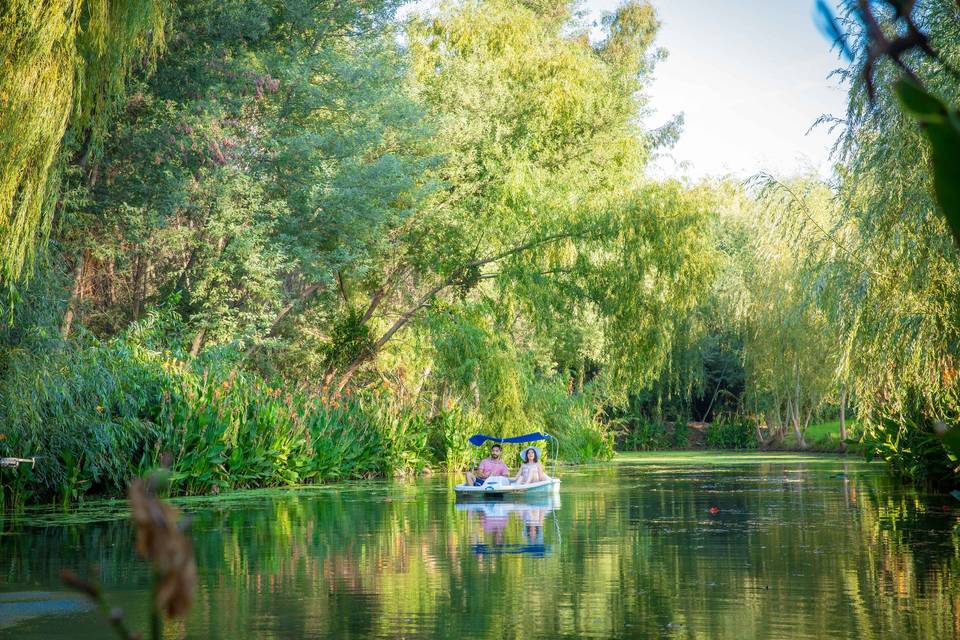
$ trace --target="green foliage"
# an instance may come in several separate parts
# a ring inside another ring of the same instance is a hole
[[[491,429],[475,416],[456,408],[430,417],[374,394],[332,401],[301,388],[285,389],[269,385],[255,374],[234,370],[223,360],[206,365],[148,346],[157,333],[175,327],[157,316],[151,326],[143,322],[124,336],[102,345],[91,338],[89,344],[35,354],[21,347],[4,351],[8,368],[0,386],[0,455],[37,456],[37,467],[7,472],[0,478],[5,502],[14,504],[56,498],[66,504],[88,495],[121,495],[129,479],[157,466],[164,451],[173,454],[172,481],[173,494],[203,494],[225,490],[325,482],[377,476],[404,476],[439,467],[457,471],[468,464],[477,451],[466,442],[470,434]],[[563,460],[582,461],[608,457],[612,452],[608,435],[592,417],[589,400],[571,397],[560,387],[540,384],[529,403],[543,429],[560,437]]]
[[[949,223],[954,208],[949,199],[940,202],[940,188],[953,189],[950,172],[957,170],[946,147],[951,110],[947,105],[960,104],[960,83],[934,61],[912,55],[908,61],[924,91],[901,83],[903,69],[889,60],[875,60],[870,70],[875,90],[872,101],[864,76],[870,38],[861,22],[853,18],[846,22],[858,55],[849,69],[842,71],[850,86],[848,107],[840,143],[838,186],[839,220],[829,229],[839,250],[817,254],[814,277],[819,303],[843,342],[837,377],[847,382],[863,425],[865,446],[905,476],[951,484],[944,468],[956,468],[939,442],[930,441],[932,425],[941,420],[950,427],[956,422],[956,347],[960,333],[960,307],[955,292],[960,286],[960,263]],[[955,2],[912,3],[913,22],[929,34],[928,44],[945,64],[956,65],[960,41]],[[930,132],[938,139],[935,151]],[[918,127],[918,120],[932,123]]]
[[[705,434],[705,445],[711,448],[722,449],[752,449],[757,447],[756,432],[754,425],[745,416],[733,415],[722,415],[707,426]]]
[[[451,391],[470,403],[489,423],[508,425],[514,430],[522,430],[531,425],[524,406],[529,375],[512,342],[496,329],[487,309],[480,305],[463,305],[461,309],[431,314],[429,328],[433,345],[433,362],[439,378],[445,381]]]
[[[869,449],[909,476],[946,481],[955,459],[960,262],[943,233],[954,212],[957,85],[945,74],[920,66],[924,90],[900,83],[895,69],[876,65],[877,100],[870,103],[855,59],[835,186],[812,177],[698,184],[645,178],[650,153],[674,139],[679,120],[652,132],[642,126],[659,22],[650,3],[629,0],[591,32],[568,2],[470,0],[397,22],[395,0],[328,2],[309,0],[184,0],[172,15],[166,3],[61,0],[56,21],[20,1],[5,11],[21,20],[0,21],[0,54],[0,247],[0,280],[21,273],[56,209],[49,252],[0,336],[0,451],[39,456],[37,468],[4,473],[5,501],[74,500],[88,494],[114,494],[167,450],[174,454],[174,491],[192,493],[461,469],[479,453],[465,442],[477,430],[499,435],[542,429],[558,437],[563,461],[606,460],[616,446],[633,449],[687,447],[688,420],[711,420],[706,436],[709,447],[753,448],[758,422],[772,445],[791,437],[802,448],[810,420],[848,406],[863,422]],[[957,24],[941,0],[917,8],[944,60],[957,60]]]
[[[475,413],[471,413],[456,407],[450,410],[441,411],[430,419],[429,436],[428,444],[430,448],[432,458],[447,470],[458,470],[470,467],[477,456],[477,449],[469,443],[469,437],[474,434],[482,432],[484,428],[483,423]]]
[[[344,367],[358,357],[364,357],[372,351],[372,338],[369,328],[363,321],[361,310],[349,310],[334,324],[330,342],[326,350],[324,362],[325,366],[329,368]]]
[[[527,401],[531,418],[531,427],[558,437],[561,460],[577,463],[609,459],[613,454],[613,435],[597,416],[596,399],[588,393],[571,394],[561,380],[556,378],[538,377],[531,384],[527,392]]]
[[[862,430],[861,447],[868,459],[882,459],[897,474],[916,481],[949,486],[960,470],[960,460],[955,449],[955,427],[949,428],[946,424],[957,424],[960,407],[955,396],[940,399],[937,410],[945,412],[942,417],[932,416],[928,398],[912,390],[897,404],[880,404],[870,412],[862,415]]]
[[[904,111],[913,117],[922,125],[924,133],[930,145],[933,170],[933,184],[940,207],[949,225],[955,240],[960,248],[960,111],[950,108],[937,98],[908,80],[900,80],[895,86],[895,92]]]
[[[638,416],[633,420],[625,423],[617,440],[617,449],[625,451],[645,451],[669,449],[673,440],[670,429],[666,423],[652,420],[642,416]]]
[[[152,61],[163,46],[170,3],[165,0],[60,0],[38,3],[31,0],[12,0],[0,8],[0,193],[0,282],[12,289],[23,275],[31,273],[34,257],[49,230],[58,185],[56,177],[64,159],[61,154],[65,134],[69,133],[85,162],[95,155],[101,144],[117,101],[122,99],[127,82],[134,69]]]

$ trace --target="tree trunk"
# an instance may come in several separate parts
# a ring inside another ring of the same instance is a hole
[[[421,297],[413,307],[402,313],[386,332],[366,351],[357,356],[344,372],[335,386],[333,397],[338,397],[350,380],[364,363],[375,358],[386,343],[422,309],[426,307],[440,292],[455,284],[463,274],[474,268],[479,268],[525,251],[559,240],[574,237],[573,233],[561,233],[530,241],[517,246],[490,257],[473,260],[456,269],[445,279],[440,282]],[[361,321],[366,322],[385,295],[388,281],[374,297],[370,306]]]
[[[795,372],[795,392],[796,396],[794,402],[794,426],[798,447],[805,450],[807,447],[804,436],[805,426],[801,429],[801,393],[799,363],[795,362],[794,368]]]
[[[795,426],[795,409],[793,399],[788,397],[787,401],[786,414],[783,432],[784,439],[789,428]]]
[[[847,446],[846,442],[847,438],[847,434],[845,416],[846,397],[847,393],[845,384],[841,389],[840,398],[839,421],[839,427],[840,449],[842,451],[846,451]]]
[[[149,267],[149,260],[142,253],[137,256],[137,260],[134,279],[134,295],[132,313],[134,320],[138,320],[141,315],[146,295],[146,287],[147,271]]]
[[[419,310],[427,305],[437,293],[449,286],[451,278],[435,287],[422,297],[415,306],[402,314],[394,323],[369,349],[356,356],[347,368],[335,386],[333,397],[338,397],[360,367],[367,361],[375,358],[384,345],[392,338],[394,334],[407,324]]]
[[[772,417],[770,411],[765,412],[765,417],[768,427],[767,440],[763,442],[764,446],[768,446],[775,443],[778,444],[782,443],[783,439],[784,430],[783,426],[784,422],[781,413],[781,406],[779,398],[776,398],[773,407],[773,412]]]
[[[83,273],[87,255],[86,251],[77,257],[76,264],[73,273],[73,284],[70,297],[62,320],[60,331],[61,338],[66,340],[70,333],[75,315],[76,307],[82,297]]]
[[[344,372],[335,385],[332,397],[339,397],[342,392],[353,376],[366,361],[374,357],[377,353],[372,351],[363,354],[354,359]]]
[[[805,440],[805,432],[812,414],[812,408],[802,421],[802,427],[799,412],[798,413],[798,418],[795,424],[795,432],[797,437],[798,447],[805,450],[808,446]]]
[[[334,365],[330,365],[323,375],[321,385],[321,390],[325,395],[329,395],[328,392],[329,387],[337,373],[337,369]]]
[[[718,380],[714,392],[706,410],[702,418],[701,417],[701,422],[706,422],[708,416],[716,399],[720,389],[720,380]]]
[[[205,334],[205,328],[201,328],[197,333],[192,343],[190,353],[193,358],[197,357],[202,347],[203,341]]]
[[[802,449],[806,449],[806,444],[801,426],[801,418],[800,409],[797,403],[792,403],[791,412],[791,421],[797,441],[798,448]]]

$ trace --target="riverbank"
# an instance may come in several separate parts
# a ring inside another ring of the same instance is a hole
[[[36,464],[0,470],[0,508],[47,503],[63,507],[89,497],[122,497],[130,478],[139,477],[169,458],[172,495],[212,495],[231,490],[328,483],[361,478],[417,476],[429,471],[463,469],[473,462],[479,451],[467,442],[471,434],[506,435],[504,423],[472,408],[411,403],[378,387],[334,397],[316,388],[271,382],[228,361],[180,357],[132,340],[113,340],[39,355],[24,352],[7,361],[0,377],[0,457],[36,458]],[[545,430],[560,437],[563,460],[576,462],[610,458],[613,444],[585,394],[569,394],[563,386],[546,379],[530,386],[525,406],[527,424],[509,427]]]
[[[640,421],[633,430],[620,433],[616,441],[617,452],[638,451],[746,451],[757,450],[768,451],[851,454],[862,455],[862,450],[858,442],[861,434],[859,424],[855,421],[847,421],[847,441],[841,441],[839,433],[839,421],[827,421],[809,425],[804,434],[805,446],[800,446],[794,431],[788,431],[781,442],[762,442],[758,437],[757,429],[750,421],[743,418],[727,418],[712,423],[694,422],[682,424]]]
[[[618,451],[611,462],[617,464],[635,464],[695,466],[701,467],[710,466],[724,466],[750,464],[768,464],[805,463],[821,461],[828,464],[839,461],[848,461],[855,464],[867,464],[882,466],[877,463],[868,463],[859,456],[836,452],[792,451],[764,451],[672,450],[670,451],[642,451],[634,452]]]

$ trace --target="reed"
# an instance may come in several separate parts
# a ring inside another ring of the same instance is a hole
[[[468,435],[481,431],[500,433],[514,429],[514,425],[487,425],[479,415],[456,406],[433,414],[387,395],[360,394],[332,401],[305,388],[270,384],[256,373],[231,367],[226,363],[183,358],[128,340],[116,339],[106,343],[93,342],[75,348],[14,354],[4,375],[0,375],[0,455],[37,456],[37,467],[2,472],[0,498],[6,506],[51,501],[65,506],[89,496],[122,496],[129,481],[158,466],[165,451],[172,454],[170,489],[172,495],[216,494],[228,490],[334,482],[361,478],[413,476],[432,470],[460,470],[472,462],[479,452],[468,444]],[[593,416],[587,396],[571,396],[560,386],[545,383],[531,390],[531,414],[540,428],[560,436],[565,460],[579,462],[611,455],[610,439]]]

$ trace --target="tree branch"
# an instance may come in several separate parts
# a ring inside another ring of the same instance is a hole
[[[357,356],[344,372],[334,389],[333,395],[337,397],[362,364],[375,357],[387,342],[401,329],[422,309],[428,306],[433,299],[442,291],[456,283],[461,275],[466,271],[499,261],[511,256],[560,240],[577,236],[572,232],[564,232],[536,239],[511,248],[500,253],[489,257],[476,259],[458,267],[448,276],[420,297],[415,305],[403,312],[393,323],[373,344],[370,348]],[[365,321],[370,318],[365,315]]]

